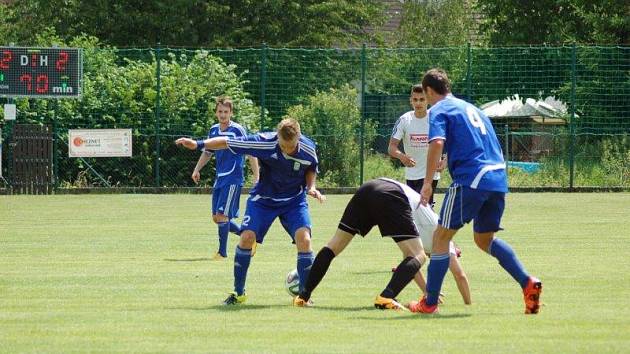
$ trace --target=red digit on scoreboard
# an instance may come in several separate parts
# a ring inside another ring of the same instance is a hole
[[[12,59],[12,52],[8,50],[4,50],[2,54],[2,58],[0,61],[0,69],[9,69],[9,64]]]
[[[56,62],[56,68],[58,71],[62,71],[65,70],[66,65],[68,61],[68,57],[69,57],[68,53],[64,51],[62,51],[59,53],[59,57],[57,61]]]
[[[48,77],[49,76],[41,74],[43,75],[38,75],[36,81],[36,92],[39,93],[46,93],[48,90]]]
[[[30,92],[31,92],[32,88],[32,76],[29,74],[24,74],[20,76],[20,82],[26,82],[27,91]]]

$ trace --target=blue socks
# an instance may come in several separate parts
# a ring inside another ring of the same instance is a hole
[[[230,219],[229,222],[229,232],[231,232],[238,235],[241,231],[240,227],[233,221],[235,220]]]
[[[441,254],[432,254],[428,268],[427,293],[426,304],[430,306],[437,305],[442,284],[449,267],[450,257],[448,252]]]
[[[225,222],[221,223],[218,223],[218,225],[219,248],[218,253],[222,255],[223,257],[227,257],[227,252],[228,236],[230,225],[229,223]]]
[[[529,276],[525,270],[524,267],[518,259],[512,248],[504,241],[498,238],[494,238],[489,247],[489,253],[498,260],[500,265],[524,288],[527,284]]]
[[[297,259],[297,269],[300,281],[299,290],[303,291],[306,284],[310,270],[314,260],[313,252],[311,251],[309,252],[298,252]]]
[[[236,248],[234,260],[234,289],[238,295],[243,295],[245,291],[245,285],[247,273],[250,264],[251,258],[251,249],[241,249],[238,245]]]

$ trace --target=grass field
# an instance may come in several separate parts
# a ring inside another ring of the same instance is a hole
[[[295,248],[276,222],[252,261],[247,284],[249,303],[230,308],[219,305],[231,289],[233,249],[238,239],[230,237],[230,260],[221,263],[208,260],[216,245],[216,227],[209,220],[209,197],[200,195],[98,195],[0,196],[0,352],[295,352],[308,353],[341,352],[373,353],[426,352],[589,352],[628,352],[630,347],[630,194],[548,194],[510,194],[501,237],[511,243],[529,271],[544,280],[543,308],[538,316],[525,316],[520,288],[496,263],[473,245],[470,226],[465,227],[456,239],[463,250],[462,262],[471,282],[473,306],[463,305],[450,274],[445,281],[446,302],[439,315],[431,317],[376,311],[371,303],[388,281],[391,269],[401,258],[391,239],[383,239],[374,231],[364,239],[357,238],[341,256],[335,259],[327,275],[312,297],[317,307],[308,309],[293,308],[283,286],[284,275],[295,266]],[[325,205],[311,204],[314,229],[314,248],[317,252],[332,235],[349,196],[331,195]],[[404,303],[418,296],[418,289],[411,283],[399,297]]]

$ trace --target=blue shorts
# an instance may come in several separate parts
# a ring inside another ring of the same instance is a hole
[[[473,189],[453,183],[449,188],[444,198],[438,223],[444,228],[456,230],[474,219],[473,230],[478,233],[495,232],[501,230],[500,223],[505,204],[505,192],[488,191]]]
[[[235,218],[239,216],[239,206],[241,190],[241,185],[232,184],[221,187],[214,188],[212,194],[212,215],[221,214],[226,216],[230,219]]]
[[[250,230],[255,233],[257,243],[262,243],[267,232],[277,216],[294,243],[296,231],[300,228],[305,227],[311,229],[311,222],[308,209],[308,204],[305,198],[302,196],[294,198],[297,200],[288,203],[284,203],[278,206],[271,206],[255,201],[250,197],[247,202],[246,211],[242,221],[241,227],[241,231]]]

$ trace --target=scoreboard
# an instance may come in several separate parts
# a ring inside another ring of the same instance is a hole
[[[37,48],[15,47],[0,47],[0,96],[7,97],[61,98],[77,98],[81,95],[82,79],[82,51],[78,48]]]

